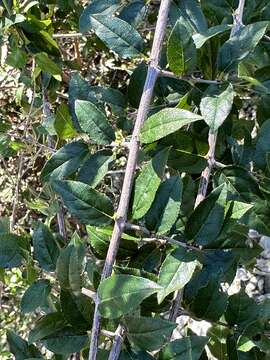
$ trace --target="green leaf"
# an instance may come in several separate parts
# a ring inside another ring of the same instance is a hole
[[[197,318],[203,319],[215,322],[218,321],[225,311],[228,303],[228,295],[220,289],[220,276],[217,272],[210,275],[209,280],[206,285],[199,289],[197,293],[195,298],[189,308],[192,313],[194,313]]]
[[[65,248],[60,250],[60,254],[57,261],[56,268],[56,274],[60,284],[61,288],[64,289],[73,291],[75,295],[80,295],[81,291],[82,282],[81,277],[84,255],[85,255],[85,249],[83,245],[75,246],[71,244]]]
[[[170,69],[177,75],[180,76],[189,72],[193,70],[196,65],[197,57],[196,48],[190,32],[189,32],[184,23],[178,20],[175,25],[170,35],[168,42],[167,53],[167,57]]]
[[[131,2],[131,3],[124,7],[124,9],[120,12],[119,17],[120,18],[136,28],[143,20],[147,13],[147,7],[145,4],[144,0],[135,0]]]
[[[182,182],[180,176],[173,176],[161,184],[158,190],[154,201],[150,209],[146,215],[146,223],[148,228],[154,231],[159,234],[163,234],[169,231],[178,218],[180,211],[181,202],[182,194]]]
[[[56,266],[56,262],[59,255],[59,249],[55,240],[52,234],[47,226],[40,222],[34,231],[33,236],[34,257],[39,263],[40,267],[47,271],[51,272],[55,271]]]
[[[250,323],[254,321],[258,318],[259,312],[259,308],[255,301],[246,294],[244,290],[241,290],[240,292],[229,297],[229,301],[227,309],[225,314],[225,318],[229,325],[237,325],[243,328],[247,326]]]
[[[49,350],[57,354],[69,354],[78,352],[87,346],[88,340],[88,336],[76,333],[74,331],[71,327],[67,327],[63,329],[52,334],[44,339],[41,340],[41,343]]]
[[[268,21],[262,21],[247,25],[243,27],[227,41],[223,45],[220,49],[218,55],[218,68],[223,71],[228,71],[236,65],[241,61],[245,59],[255,48],[258,44],[261,39],[264,35],[267,29],[268,25]]]
[[[34,328],[30,331],[28,339],[29,343],[31,344],[40,340],[50,335],[59,330],[63,329],[66,325],[65,321],[61,313],[55,312],[56,313],[51,313],[42,317],[36,322]]]
[[[260,169],[265,170],[267,163],[267,155],[270,151],[269,137],[270,125],[270,119],[264,122],[261,127],[257,138],[255,154],[254,155],[254,161],[256,166]]]
[[[69,112],[68,106],[65,104],[61,104],[57,109],[56,113],[55,118],[54,126],[57,134],[60,139],[67,139],[75,137],[77,134],[76,130],[74,129],[71,116]]]
[[[168,254],[160,268],[158,284],[164,288],[157,293],[158,303],[160,303],[164,300],[166,296],[175,291],[181,289],[188,283],[192,276],[198,263],[194,258],[193,254],[190,254],[179,248],[174,250],[169,254]]]
[[[89,150],[87,144],[81,141],[75,141],[77,142],[72,142],[65,145],[60,149],[48,160],[43,169],[41,175],[43,181],[47,181],[55,179],[61,180],[73,174],[78,168],[85,157],[89,154]]]
[[[94,307],[93,304],[89,298],[81,294],[75,296],[71,291],[61,290],[60,298],[61,308],[64,317],[67,322],[75,329],[80,331],[84,331],[88,330],[91,326],[92,320],[92,315],[94,311]]]
[[[11,268],[18,267],[22,264],[23,260],[28,258],[29,252],[29,244],[27,240],[14,234],[4,233],[0,235],[0,268]]]
[[[208,341],[208,337],[202,336],[189,336],[181,339],[176,340],[170,343],[163,348],[160,353],[159,360],[199,360],[202,352]]]
[[[201,202],[193,212],[189,218],[186,225],[185,230],[185,234],[187,238],[197,244],[205,247],[209,247],[211,243],[215,241],[221,230],[224,222],[225,216],[225,210],[227,198],[227,190],[226,186],[221,185],[213,191],[211,193],[206,199]]]
[[[94,0],[85,8],[80,17],[79,26],[81,32],[87,32],[89,29],[90,23],[89,25],[89,20],[92,14],[97,14],[110,15],[119,8],[121,4],[119,0],[106,0],[101,2],[100,0]]]
[[[112,168],[114,161],[111,150],[101,150],[96,152],[96,153],[92,155],[85,161],[77,175],[77,181],[79,181],[87,184],[94,188],[100,183],[110,169]]]
[[[196,0],[173,0],[170,11],[170,19],[173,24],[179,19],[188,23],[193,32],[202,33],[206,31],[208,27],[207,25],[207,21],[203,13],[201,8],[201,4]]]
[[[86,31],[93,30],[98,37],[104,42],[109,49],[113,51],[119,55],[123,58],[131,58],[135,57],[141,53],[143,49],[144,45],[143,41],[139,33],[129,24],[121,19],[114,16],[97,14],[91,14],[88,18],[85,24],[80,23],[80,31],[84,32]]]
[[[35,55],[35,59],[37,64],[41,70],[48,73],[52,75],[56,80],[61,81],[61,70],[57,64],[51,60],[47,54],[48,53],[42,52]]]
[[[200,173],[206,168],[207,164],[207,160],[202,156],[198,155],[182,150],[175,149],[171,149],[169,155],[168,162],[168,166],[176,170],[183,172],[187,172],[190,174],[198,174]]]
[[[41,279],[32,284],[25,292],[21,300],[21,309],[23,313],[27,313],[35,311],[36,309],[40,307],[47,306],[48,302],[48,298],[51,290],[51,286],[49,280],[43,279]]]
[[[88,101],[80,100],[75,100],[75,111],[79,124],[83,131],[87,133],[95,143],[102,145],[110,144],[111,142],[115,140],[114,130],[107,120],[105,114],[101,111],[92,103]]]
[[[88,240],[92,247],[96,256],[99,258],[105,259],[109,245],[113,230],[111,226],[110,228],[104,227],[100,228],[87,225],[87,232],[89,236]],[[117,258],[124,259],[128,258],[135,254],[138,247],[137,242],[141,240],[132,236],[126,234],[122,234],[118,252],[117,254]]]
[[[193,40],[197,49],[199,49],[210,39],[222,33],[231,29],[232,27],[232,25],[228,24],[224,24],[220,25],[214,26],[201,33],[196,33],[192,36],[193,38]]]
[[[142,143],[151,143],[156,141],[178,130],[184,126],[196,121],[204,119],[199,115],[198,115],[186,110],[174,108],[166,108],[155,114],[149,117],[145,122],[142,128],[141,132],[140,139]]]
[[[11,353],[15,356],[15,360],[25,360],[31,358],[42,358],[42,356],[40,352],[35,346],[31,345],[30,345],[22,338],[11,331],[7,331],[7,340],[10,350]]]
[[[9,65],[16,68],[24,68],[27,62],[27,55],[25,52],[18,48],[16,48],[7,56],[6,63]]]
[[[111,222],[111,218],[114,212],[113,206],[110,199],[105,195],[99,192],[92,188],[88,185],[77,181],[65,180],[67,181],[53,181],[52,186],[55,192],[59,194],[62,197],[65,204],[72,215],[78,218],[83,224],[97,225],[95,226],[107,224]]]
[[[210,85],[206,92],[205,92],[200,104],[201,113],[205,121],[208,125],[211,131],[214,132],[218,130],[218,129],[223,123],[226,119],[230,113],[232,108],[234,96],[233,86],[230,83],[227,88],[221,87],[217,85]]]
[[[161,182],[162,177],[163,177],[168,156],[169,149],[165,148],[154,156],[151,161],[144,165],[139,175],[135,181],[134,191],[135,191],[133,204],[132,209],[132,216],[134,219],[138,219],[144,216],[149,209],[155,197],[156,192]]]
[[[126,316],[124,319],[124,324],[127,330],[127,335],[128,339],[132,345],[140,349],[144,350],[153,351],[161,348],[166,342],[177,325],[178,324],[159,318],[137,317]]]
[[[98,289],[98,294],[100,301],[99,310],[102,317],[113,319],[133,311],[137,308],[144,299],[160,290],[160,286],[154,282],[144,278],[130,275],[112,275],[112,276],[102,281]]]

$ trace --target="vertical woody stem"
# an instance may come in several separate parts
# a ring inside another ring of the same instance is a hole
[[[116,214],[116,218],[114,227],[102,274],[102,280],[110,276],[112,272],[113,265],[115,261],[119,246],[120,241],[126,222],[132,188],[136,170],[137,159],[140,145],[139,140],[139,136],[142,125],[146,118],[152,98],[155,84],[159,74],[159,68],[158,66],[166,28],[169,9],[171,0],[162,0],[159,11],[153,43],[150,58],[147,76],[144,87],[131,140],[129,154],[126,169],[119,205]],[[98,299],[96,300],[94,316],[89,354],[89,360],[96,360],[96,358],[98,347],[98,338],[100,326],[100,316],[98,310]]]

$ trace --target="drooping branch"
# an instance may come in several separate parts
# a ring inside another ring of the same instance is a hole
[[[129,153],[123,185],[122,189],[114,227],[102,274],[102,279],[108,278],[111,274],[118,250],[120,241],[126,222],[132,188],[135,174],[140,143],[139,142],[139,136],[142,125],[146,118],[152,98],[155,84],[158,77],[159,70],[158,66],[167,23],[168,13],[169,12],[170,0],[162,0],[160,6],[153,43],[151,52],[149,65],[146,79],[140,103],[129,149]],[[100,326],[100,316],[98,310],[98,302],[97,300],[95,307],[89,354],[89,360],[96,360],[96,358],[98,347],[98,338]]]

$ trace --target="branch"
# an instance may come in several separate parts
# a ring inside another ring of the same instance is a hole
[[[117,360],[121,351],[122,344],[124,340],[125,332],[125,328],[121,325],[119,324],[115,334],[114,342],[113,343],[108,360]]]
[[[129,205],[130,198],[135,174],[140,143],[139,142],[139,136],[142,125],[146,118],[152,98],[154,89],[158,76],[159,70],[158,66],[163,42],[165,34],[170,3],[170,0],[162,0],[159,11],[153,43],[150,57],[150,61],[148,69],[147,76],[145,83],[131,140],[128,159],[126,169],[119,205],[116,214],[116,219],[109,247],[102,274],[102,279],[108,278],[111,274],[118,250],[121,237],[125,226]],[[98,338],[100,326],[100,316],[98,310],[98,301],[95,307],[89,354],[89,360],[96,360],[98,345]],[[112,349],[116,349],[114,345]]]
[[[233,19],[234,23],[233,27],[231,31],[230,38],[234,36],[243,26],[243,13],[245,4],[245,0],[239,0],[239,4],[238,7],[233,15]]]

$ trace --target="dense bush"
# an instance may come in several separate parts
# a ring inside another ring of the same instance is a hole
[[[158,1],[93,0],[88,4],[74,0],[22,1],[1,0],[1,14],[1,92],[0,153],[3,169],[1,191],[11,195],[2,208],[0,227],[0,262],[2,287],[8,287],[14,275],[19,286],[28,286],[23,295],[17,290],[24,324],[20,331],[22,337],[9,329],[8,322],[3,320],[10,352],[18,359],[67,359],[73,354],[76,358],[138,360],[268,359],[270,351],[269,328],[270,300],[259,302],[247,295],[244,286],[236,293],[227,291],[240,267],[252,271],[262,250],[255,238],[249,236],[250,228],[270,237],[269,173],[270,169],[270,125],[268,104],[270,99],[270,39],[267,35],[270,15],[270,5],[267,0],[239,1],[186,0]],[[176,320],[182,316],[209,322],[206,336],[195,333],[187,322],[179,337]],[[9,301],[16,297],[16,286],[12,286]],[[2,358],[9,357],[4,349]]]

